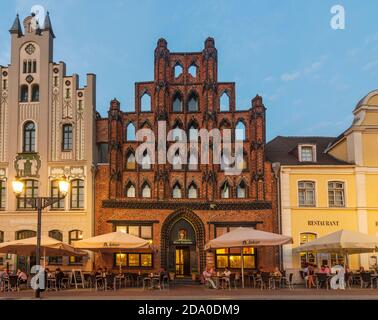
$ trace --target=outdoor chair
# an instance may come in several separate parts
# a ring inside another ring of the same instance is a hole
[[[231,279],[232,274],[231,273],[229,277],[227,277],[225,276],[221,278],[221,281],[223,289],[225,289],[229,288],[230,291],[231,289],[231,285],[232,277]],[[235,280],[235,276],[234,274],[234,279],[232,280]],[[235,281],[234,282],[235,284]],[[236,290],[236,287],[235,288]]]
[[[57,281],[56,277],[51,277],[47,279],[47,290],[53,290],[58,291],[57,282]]]
[[[366,288],[370,286],[371,288],[372,290],[373,288],[374,282],[374,278],[372,277],[370,272],[361,272],[361,288]]]
[[[165,289],[167,287],[169,290],[169,276],[166,274],[164,274],[161,278],[161,284],[163,289]]]
[[[317,289],[322,288],[324,284],[325,284],[327,291],[329,288],[329,284],[328,277],[326,273],[317,273],[316,276],[316,287]]]
[[[9,292],[10,291],[18,291],[19,293],[18,278],[17,276],[10,276],[4,280],[5,284],[5,288],[4,290]]]
[[[346,271],[344,278],[345,282],[345,286],[349,288],[350,289],[351,289],[351,285],[353,280],[352,277],[352,273],[350,272],[347,273]]]
[[[148,289],[152,287],[152,278],[148,277],[150,276],[147,276],[143,277],[143,290]]]
[[[115,275],[113,274],[108,274],[107,276],[106,274],[105,281],[105,290],[106,290],[110,289],[115,291],[116,289],[116,282]]]
[[[100,289],[104,289],[105,291],[105,282],[103,277],[101,276],[96,276],[95,279],[95,288],[96,292],[100,287]]]
[[[282,284],[284,288],[289,288],[290,290],[294,290],[293,281],[293,273],[291,273],[290,272],[289,277],[283,276],[281,282],[282,280]]]
[[[261,277],[257,279],[257,285],[259,285],[261,290],[266,289],[271,289],[271,282],[270,273],[268,272],[262,272],[261,275]]]

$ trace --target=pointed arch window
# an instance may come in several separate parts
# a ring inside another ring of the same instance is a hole
[[[145,198],[151,198],[151,188],[147,182],[145,182],[142,186],[142,197]]]
[[[126,137],[127,141],[135,141],[136,138],[135,133],[135,127],[133,123],[131,121],[127,126],[126,133]]]
[[[245,141],[246,139],[246,132],[245,125],[242,121],[238,121],[236,126],[235,129],[235,140],[241,141]]]
[[[175,112],[182,112],[182,106],[183,104],[181,95],[178,93],[177,92],[174,96],[172,106],[172,111]]]
[[[29,121],[24,124],[23,137],[23,152],[35,152],[35,145],[36,131],[34,122],[30,121]]]
[[[189,170],[197,170],[198,168],[198,157],[197,153],[193,150],[191,150],[189,154],[189,162],[188,160],[189,166]]]
[[[180,184],[177,181],[173,187],[173,195],[172,193],[173,198],[182,198],[182,192]]]
[[[230,101],[229,96],[227,92],[223,92],[219,99],[220,109],[221,112],[226,112],[230,111]]]
[[[189,67],[188,72],[192,77],[196,78],[197,74],[197,67],[194,63]]]
[[[141,98],[141,111],[143,112],[147,112],[151,111],[151,97],[147,92],[143,94]]]
[[[129,182],[126,187],[126,197],[129,198],[134,198],[136,197],[136,193],[135,186],[130,182]]]
[[[226,198],[224,199],[230,198],[230,187],[227,181],[222,184],[220,192],[221,192],[221,198]]]
[[[194,198],[198,198],[198,189],[195,183],[193,182],[189,185],[188,192],[188,198],[192,199]]]
[[[147,150],[146,149],[143,153],[142,164],[142,168],[143,170],[147,170],[151,169],[151,158]]]
[[[129,170],[135,170],[136,168],[136,160],[135,155],[133,151],[129,151],[127,155],[126,164],[126,169]]]
[[[198,141],[199,132],[198,127],[195,123],[191,123],[193,124],[190,124],[189,129],[189,140],[192,141]]]
[[[246,196],[246,185],[244,181],[245,180],[242,180],[237,187],[237,198],[245,198]]]
[[[28,85],[21,85],[20,92],[20,102],[28,102]]]
[[[182,163],[179,151],[177,150],[173,158],[172,162],[173,170],[181,170],[182,168]]]
[[[188,101],[188,112],[197,112],[198,110],[198,95],[194,92],[190,94]]]
[[[182,74],[183,70],[182,66],[178,63],[176,63],[176,65],[174,67],[174,75],[175,79],[179,77]]]

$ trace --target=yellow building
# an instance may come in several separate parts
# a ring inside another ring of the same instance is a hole
[[[352,230],[378,236],[378,89],[365,96],[357,105],[354,111],[354,117],[353,124],[338,137],[277,137],[267,144],[267,157],[272,162],[278,178],[280,199],[279,204],[281,233],[293,237],[293,245],[284,246],[282,251],[283,267],[287,269],[299,269],[307,261],[319,264],[326,263],[330,265],[335,261],[344,258],[328,254],[298,253],[292,250],[301,244],[341,229]],[[377,263],[377,255],[373,254],[350,255],[350,266],[352,270],[362,265],[367,269]]]

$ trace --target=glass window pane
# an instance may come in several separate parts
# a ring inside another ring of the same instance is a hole
[[[253,256],[243,256],[244,266],[244,268],[255,268],[255,257]]]
[[[128,266],[130,267],[139,266],[139,254],[135,254],[129,253],[128,256]]]
[[[127,255],[123,253],[121,253],[116,254],[116,266],[126,266],[127,261],[126,258]]]
[[[152,226],[141,226],[141,238],[148,239],[152,239]]]
[[[216,249],[216,254],[227,254],[228,253],[228,249]]]
[[[150,254],[141,254],[141,266],[144,267],[152,267],[152,255]]]
[[[116,226],[116,232],[122,232],[127,233],[127,226]]]
[[[230,255],[230,268],[241,268],[241,257],[239,254],[238,256],[234,255]]]
[[[139,237],[139,226],[129,226],[128,229],[128,233],[131,235]]]
[[[227,267],[228,267],[228,256],[217,256],[216,259],[216,267],[217,269],[221,269]]]

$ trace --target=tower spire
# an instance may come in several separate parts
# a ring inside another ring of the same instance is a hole
[[[52,27],[51,21],[49,15],[49,13],[48,10],[45,18],[44,26],[44,30],[48,30],[52,36],[54,39],[55,37]]]
[[[20,37],[24,35],[23,34],[21,24],[19,19],[19,15],[17,14],[12,26],[10,30],[8,31],[12,34],[16,34]]]

